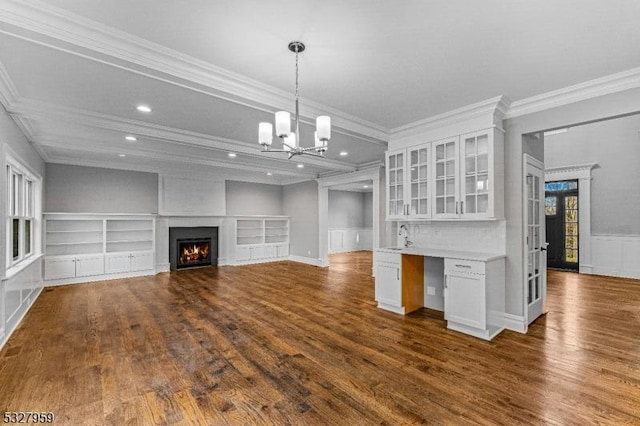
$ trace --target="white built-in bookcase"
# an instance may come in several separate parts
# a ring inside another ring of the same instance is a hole
[[[45,283],[52,285],[133,276],[155,274],[155,215],[90,214],[46,213],[44,217],[45,257],[45,269],[44,273]]]
[[[250,217],[236,218],[235,234],[235,263],[255,263],[269,261],[286,259],[289,255],[289,217],[261,217]]]

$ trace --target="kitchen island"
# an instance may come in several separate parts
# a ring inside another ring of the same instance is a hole
[[[443,311],[448,328],[490,341],[504,329],[505,293],[505,254],[476,252],[434,248],[412,247],[377,248],[374,253],[375,297],[379,308],[400,314],[406,314],[424,307]]]

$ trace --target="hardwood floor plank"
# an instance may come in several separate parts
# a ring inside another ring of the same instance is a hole
[[[382,424],[629,425],[640,424],[640,281],[549,271],[547,313],[530,326],[528,335],[505,331],[490,343],[446,329],[442,313],[422,308],[404,317],[375,308],[370,251],[333,255],[330,269],[288,262],[185,270],[153,276],[45,289],[0,354],[0,409],[11,411],[53,411],[58,424],[144,425],[149,424],[246,424],[269,425]]]

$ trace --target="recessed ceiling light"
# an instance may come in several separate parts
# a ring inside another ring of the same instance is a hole
[[[297,168],[304,168],[304,164],[297,164]]]
[[[152,111],[150,107],[146,105],[138,105],[136,108],[138,111],[146,113],[150,113]]]
[[[369,186],[367,185],[362,186],[365,188],[369,188]]]
[[[228,155],[230,158],[234,158],[237,157],[237,154],[233,152],[229,152]]]
[[[124,154],[119,154],[119,157],[126,157],[126,155]]]
[[[342,151],[338,154],[341,156],[347,156],[348,154],[348,152],[346,151]]]
[[[267,176],[272,176],[273,173],[271,172],[267,172]]]
[[[137,141],[137,138],[134,136],[128,135],[124,138],[128,141],[133,141],[131,142]]]

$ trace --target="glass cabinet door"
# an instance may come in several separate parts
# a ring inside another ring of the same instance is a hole
[[[462,192],[460,214],[485,216],[489,213],[490,200],[489,197],[490,190],[489,186],[490,182],[489,157],[489,135],[486,133],[480,133],[463,136],[461,162]]]
[[[401,219],[405,217],[404,184],[405,156],[403,151],[399,152],[393,153],[388,153],[387,158],[387,191],[388,196],[387,201],[387,218],[390,219],[397,218]]]
[[[410,149],[408,153],[409,157],[410,192],[409,215],[415,217],[428,218],[430,215],[430,191],[429,186],[431,178],[429,174],[430,170],[429,162],[431,157],[430,152],[430,146],[426,145],[415,149]]]
[[[458,193],[458,159],[459,157],[458,138],[432,144],[435,157],[435,196],[434,217],[456,217],[459,213],[459,209],[457,197]]]

